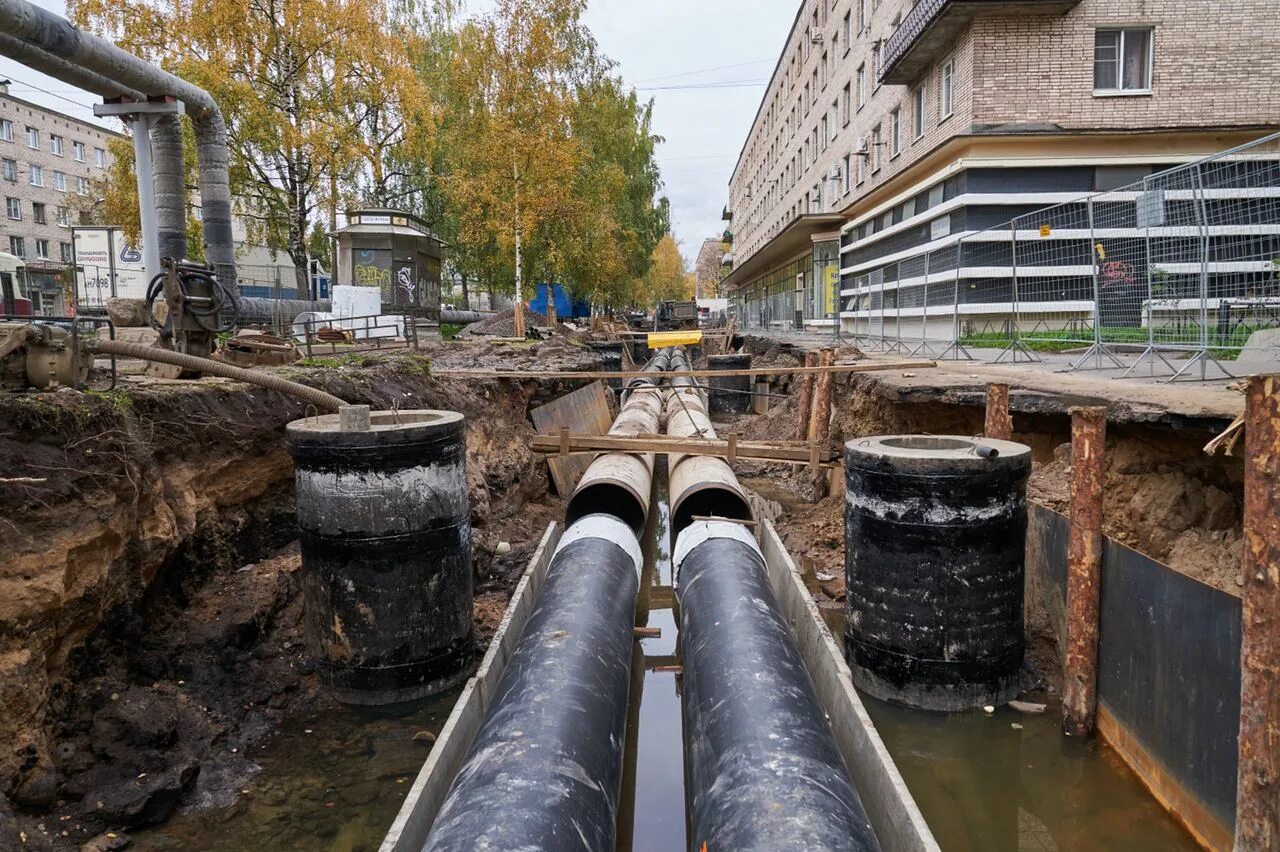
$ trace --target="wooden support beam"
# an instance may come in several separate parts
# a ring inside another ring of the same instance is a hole
[[[819,444],[824,444],[828,441],[830,433],[832,372],[816,372],[816,377],[811,414],[809,424],[808,439]],[[834,366],[835,351],[827,347],[820,352],[820,371]]]
[[[1241,700],[1235,850],[1280,849],[1280,376],[1254,376],[1249,383],[1246,397],[1243,553]]]
[[[936,361],[899,361],[895,362],[862,362],[851,364],[832,364],[814,367],[757,367],[735,370],[695,370],[663,372],[659,375],[664,379],[685,377],[694,378],[788,375],[815,375],[885,371],[904,369],[924,369],[937,367]],[[433,376],[447,378],[490,378],[541,381],[563,381],[609,379],[654,378],[656,374],[637,371],[532,371],[465,369],[441,369],[432,371]]]
[[[1072,408],[1072,471],[1067,589],[1067,645],[1063,694],[1064,732],[1071,736],[1086,737],[1094,731],[1097,700],[1097,672],[1102,545],[1103,495],[1106,425],[1106,409],[1102,407]]]
[[[992,383],[987,385],[984,436],[997,440],[1012,441],[1013,427],[1010,409],[1010,388],[1008,384]]]
[[[660,627],[649,627],[633,627],[633,633],[636,638],[659,638],[663,635]]]
[[[812,372],[803,374],[798,402],[798,430],[796,436],[798,440],[807,440],[808,436],[811,409],[816,376]],[[819,354],[815,349],[805,352],[804,366],[810,370],[819,366]]]
[[[712,456],[729,459],[731,452],[734,459],[751,459],[816,465],[834,460],[830,448],[816,443],[739,441],[735,436],[725,440],[681,438],[664,435],[566,435],[562,433],[555,435],[535,435],[529,440],[532,451],[550,454],[596,453],[610,451],[638,454],[658,453]]]

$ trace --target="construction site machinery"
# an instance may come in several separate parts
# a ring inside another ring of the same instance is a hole
[[[667,300],[659,302],[655,310],[654,325],[654,331],[671,331],[689,329],[695,329],[699,327],[699,317],[697,304],[694,300],[682,301]]]

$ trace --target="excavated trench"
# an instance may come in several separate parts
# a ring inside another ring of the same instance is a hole
[[[364,805],[383,796],[396,771],[413,772],[428,752],[429,734],[449,711],[450,697],[389,713],[357,713],[334,704],[321,693],[303,638],[291,461],[283,441],[284,424],[307,413],[301,404],[268,391],[211,379],[194,383],[136,383],[107,394],[65,392],[0,397],[0,671],[0,849],[116,848],[132,835],[133,848],[213,848],[209,827],[240,815],[270,830],[254,840],[335,839],[348,830],[343,819],[324,820],[342,800]],[[482,638],[493,633],[517,577],[548,520],[563,514],[557,498],[549,495],[545,466],[528,451],[528,409],[563,393],[566,387],[434,378],[426,357],[357,358],[285,370],[290,377],[379,409],[448,408],[468,416],[467,466],[474,535],[475,623]],[[469,346],[467,365],[490,358],[567,369],[597,369],[598,361],[588,349],[550,346],[507,352]],[[390,817],[372,814],[369,835],[348,848],[362,848]],[[352,765],[369,766],[369,776],[341,780]],[[437,353],[433,363],[450,366],[451,351]],[[146,828],[183,815],[158,833]],[[246,849],[243,835],[224,848]]]
[[[32,849],[113,848],[125,831],[141,849],[242,849],[268,842],[282,848],[373,849],[452,707],[454,694],[384,711],[343,709],[322,696],[303,643],[290,461],[282,441],[284,423],[306,414],[300,405],[266,391],[211,380],[193,385],[152,385],[101,395],[62,393],[0,398],[0,552],[0,757],[0,848],[18,836]],[[1043,607],[1028,600],[1028,682],[1051,707],[1041,718],[965,718],[957,725],[871,703],[872,714],[938,835],[969,838],[946,848],[978,848],[1024,818],[995,799],[1051,799],[1067,783],[1072,798],[1056,819],[1096,824],[1076,837],[1097,844],[1124,837],[1140,848],[1178,848],[1191,843],[1104,745],[1066,752],[1055,729],[1059,653]],[[467,462],[474,530],[477,629],[486,636],[500,619],[513,585],[548,521],[564,517],[564,502],[549,495],[545,464],[527,451],[528,410],[572,387],[432,378],[426,360],[403,356],[292,369],[292,377],[377,408],[450,408],[468,416]],[[1206,457],[1201,451],[1215,424],[1113,422],[1108,449],[1107,534],[1198,579],[1234,593],[1239,569],[1241,470],[1239,460]],[[843,497],[823,497],[813,476],[793,468],[739,464],[744,484],[772,502],[778,526],[833,627],[841,625],[843,606]],[[980,387],[968,395],[892,394],[871,375],[837,378],[832,436],[841,441],[872,433],[981,433]],[[1020,407],[1015,393],[1015,439],[1033,446],[1032,500],[1063,509],[1069,493],[1069,416],[1047,404]],[[797,422],[791,381],[775,382],[772,411],[716,425],[722,437],[785,438]],[[466,357],[558,369],[594,369],[594,354],[571,347],[519,353],[474,343]],[[664,831],[646,831],[648,807],[635,801],[633,848],[660,848]],[[641,743],[640,775],[669,772],[670,762]],[[994,744],[991,724],[1023,726],[1017,745]],[[794,354],[763,346],[756,363],[792,363]],[[985,812],[973,837],[956,814]],[[997,774],[981,768],[1008,752]],[[665,691],[645,682],[645,702]]]

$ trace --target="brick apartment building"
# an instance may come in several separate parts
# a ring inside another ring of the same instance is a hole
[[[0,250],[24,259],[35,313],[63,314],[69,301],[66,287],[74,261],[71,226],[80,222],[80,213],[92,207],[93,183],[101,178],[110,162],[109,141],[120,135],[9,94],[7,85],[0,84],[0,193],[4,200],[4,215],[0,217]]]
[[[806,324],[859,331],[886,309],[934,304],[934,294],[919,291],[934,269],[954,279],[971,278],[965,292],[976,313],[999,314],[1009,300],[1009,279],[985,256],[979,270],[956,250],[957,240],[1024,213],[1135,182],[1148,175],[1255,139],[1280,125],[1280,22],[1274,0],[1241,0],[1229,4],[1189,0],[803,0],[730,182],[726,216],[733,234],[733,268],[722,285],[744,327],[790,324],[800,288]]]

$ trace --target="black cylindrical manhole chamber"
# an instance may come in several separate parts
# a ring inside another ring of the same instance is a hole
[[[709,395],[710,413],[746,413],[751,410],[752,392],[752,377],[746,373],[741,375],[714,376],[709,379]],[[707,360],[709,370],[717,371],[748,370],[751,366],[751,354],[746,354],[710,355]]]
[[[430,695],[447,689],[466,678],[473,653],[470,515],[465,459],[465,420],[459,412],[425,411],[373,412],[368,431],[341,431],[337,414],[290,422],[286,431],[296,467],[297,511],[302,551],[305,624],[310,651],[318,662],[322,679],[338,700],[355,704],[387,704]]]
[[[888,436],[853,440],[845,445],[846,491],[846,650],[856,686],[877,697],[916,708],[949,711],[1005,702],[1016,696],[1024,651],[1023,596],[1026,527],[1025,487],[1031,470],[1030,448],[1011,442],[943,436]]]

